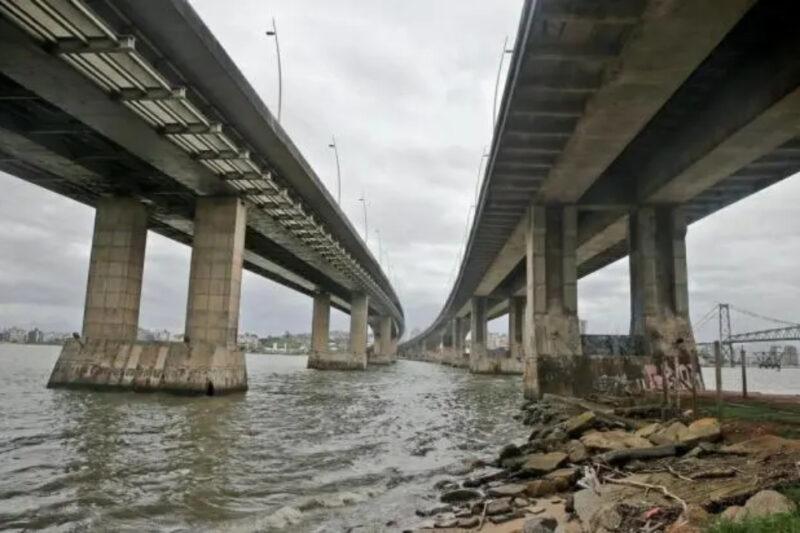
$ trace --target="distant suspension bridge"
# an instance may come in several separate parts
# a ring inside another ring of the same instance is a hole
[[[800,341],[800,323],[787,321],[767,316],[740,308],[726,303],[720,303],[711,308],[692,328],[696,331],[715,317],[718,319],[718,338],[722,352],[723,360],[728,361],[732,367],[737,361],[734,345],[739,344],[765,342],[794,341]],[[751,317],[782,325],[777,327],[733,334],[731,326],[731,310]],[[756,361],[761,366],[780,366],[780,354],[762,353],[753,354],[757,356]],[[698,343],[698,346],[710,346],[713,342]]]

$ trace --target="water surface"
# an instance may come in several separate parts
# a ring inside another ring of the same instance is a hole
[[[248,355],[250,390],[245,394],[212,398],[112,392],[49,390],[44,387],[60,348],[0,344],[0,529],[171,531],[230,530],[342,531],[361,524],[355,531],[382,531],[407,523],[416,508],[430,505],[431,484],[445,475],[445,470],[470,458],[492,456],[502,444],[525,436],[525,429],[510,418],[522,401],[520,377],[475,376],[461,370],[425,363],[404,361],[363,372],[324,372],[305,369],[305,357]]]

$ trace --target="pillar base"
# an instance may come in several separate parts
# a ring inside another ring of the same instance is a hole
[[[365,370],[367,366],[367,354],[359,355],[348,353],[328,352],[324,353],[310,354],[308,358],[307,368],[321,370]]]
[[[239,348],[231,349],[225,346],[204,343],[136,342],[101,340],[88,340],[84,342],[71,340],[64,345],[48,382],[47,388],[84,388],[147,391],[161,391],[175,393],[217,395],[247,390],[247,375],[244,354]]]
[[[515,358],[505,357],[500,357],[488,355],[476,355],[469,358],[469,368],[471,373],[480,374],[502,374],[519,375],[523,374],[523,361]]]

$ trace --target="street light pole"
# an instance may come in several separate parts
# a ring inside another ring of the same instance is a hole
[[[492,112],[493,116],[492,125],[493,130],[496,124],[497,102],[499,87],[500,78],[504,59],[506,54],[510,54],[513,53],[513,49],[507,49],[508,37],[507,35],[504,42],[497,73],[494,94]]]
[[[379,262],[382,266],[383,262],[383,252],[381,236],[380,231],[379,229],[375,229],[375,232],[377,236],[378,242],[378,248]]]
[[[274,37],[277,58],[278,80],[278,110],[277,115],[278,123],[281,123],[282,103],[282,70],[281,59],[278,36],[275,20],[274,16],[272,19],[272,30],[267,30],[265,35]]]
[[[480,186],[482,181],[481,178],[482,177],[481,173],[483,166],[484,159],[488,158],[489,154],[486,151],[486,147],[485,147],[480,159],[476,180],[474,205],[477,207],[480,190]]]
[[[364,220],[364,239],[368,247],[368,237],[369,233],[368,231],[367,208],[367,203],[365,194],[362,190],[362,196],[357,200],[362,203]]]
[[[335,136],[332,136],[332,143],[329,144],[329,147],[333,149],[335,155],[335,159],[337,172],[337,203],[341,205],[341,180],[340,163],[338,149],[337,144],[336,146]]]

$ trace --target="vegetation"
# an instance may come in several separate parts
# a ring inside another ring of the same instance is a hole
[[[739,422],[775,425],[770,432],[786,438],[800,438],[800,404],[787,402],[774,402],[757,399],[744,399],[735,401],[728,400],[723,404],[722,417],[723,422]],[[705,416],[717,416],[716,400],[707,397],[698,399],[698,410]]]
[[[707,533],[800,533],[800,512],[780,514],[764,517],[744,520],[738,523],[722,520],[715,522],[707,531]],[[793,485],[780,490],[784,495],[795,502],[800,510],[800,485]]]

